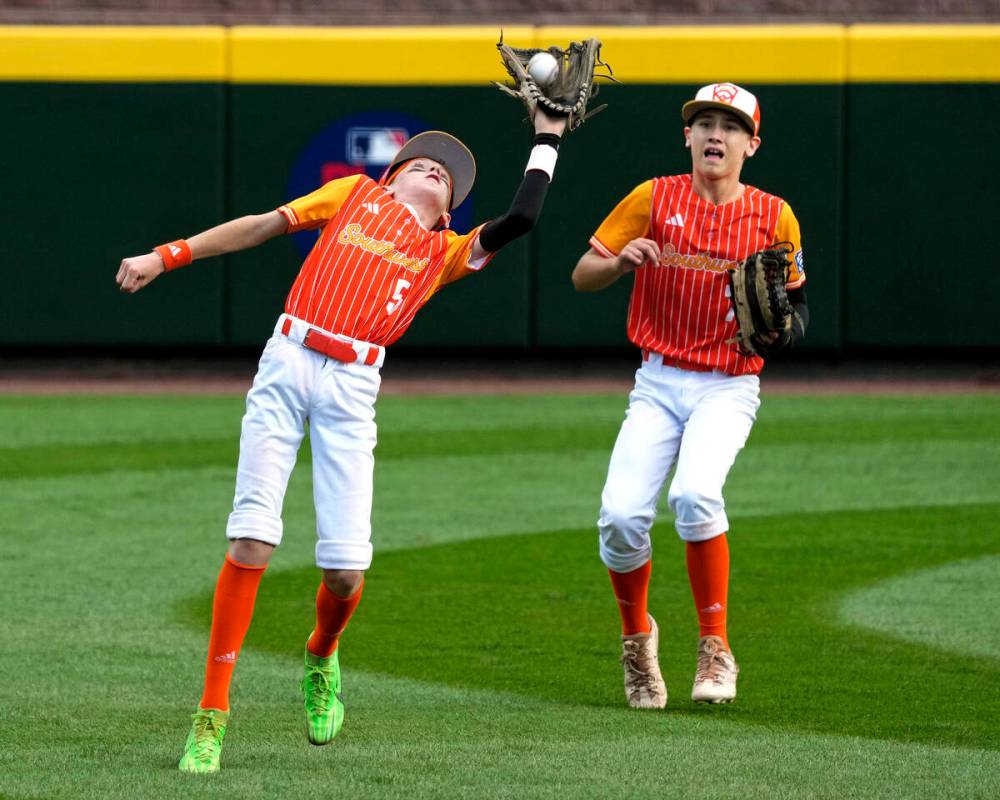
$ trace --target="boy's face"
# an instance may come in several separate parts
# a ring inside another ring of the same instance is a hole
[[[709,178],[722,178],[734,174],[738,175],[746,158],[753,156],[760,145],[760,138],[751,134],[736,116],[724,110],[709,109],[698,113],[684,130],[686,146],[691,149],[693,169]]]
[[[431,159],[422,157],[413,159],[402,168],[389,184],[396,199],[406,202],[434,203],[442,216],[447,212],[452,193],[451,176],[443,165]]]

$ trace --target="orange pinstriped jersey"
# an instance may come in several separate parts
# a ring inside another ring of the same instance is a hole
[[[593,249],[607,257],[616,256],[633,238],[651,238],[662,249],[660,262],[637,269],[628,312],[627,330],[630,340],[642,349],[662,354],[666,361],[697,369],[714,369],[733,375],[760,373],[764,360],[742,355],[734,344],[727,344],[737,330],[726,271],[752,253],[780,241],[790,242],[794,249],[787,289],[797,288],[805,282],[799,223],[785,200],[747,186],[740,200],[716,206],[693,192],[691,175],[655,178],[640,185],[618,204],[589,241]]]
[[[461,237],[452,230],[428,231],[408,205],[395,200],[383,187],[363,174],[334,180],[308,195],[278,208],[289,223],[288,233],[319,228],[324,229],[306,259],[286,299],[285,312],[328,331],[384,346],[391,344],[403,334],[417,312],[439,288],[485,266],[490,256],[473,265],[468,258],[482,226]]]

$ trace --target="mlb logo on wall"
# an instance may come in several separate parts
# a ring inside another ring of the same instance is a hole
[[[397,152],[411,135],[406,128],[384,128],[360,126],[347,129],[347,156],[349,161],[356,164],[387,166]]]
[[[422,120],[394,112],[366,112],[342,118],[331,123],[314,135],[294,162],[289,178],[286,202],[310,193],[329,181],[352,175],[365,174],[377,181],[398,151],[407,140],[418,133],[435,128]],[[451,227],[462,233],[466,232],[471,225],[471,195],[452,214]],[[295,243],[304,257],[316,242],[316,232],[308,231],[294,234]]]

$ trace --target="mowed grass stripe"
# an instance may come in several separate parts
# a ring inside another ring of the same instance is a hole
[[[842,621],[886,636],[936,647],[966,656],[1000,658],[1000,597],[997,588],[1000,575],[1000,555],[995,554],[962,560],[897,576],[852,592],[842,600],[839,610]]]
[[[92,398],[64,398],[61,412],[72,422],[62,430],[67,441],[37,441],[57,434],[38,434],[33,428],[50,428],[58,406],[50,399],[34,410],[27,397],[0,398],[0,430],[9,446],[0,447],[0,480],[117,471],[145,471],[204,466],[233,467],[237,461],[239,410],[231,398],[203,398],[206,413],[201,417],[195,398],[180,398],[180,408],[163,412],[170,424],[149,421],[165,401],[118,397],[99,404]],[[534,416],[524,397],[383,398],[378,404],[379,442],[375,455],[381,460],[534,453],[574,453],[610,450],[625,412],[626,399],[615,395],[596,395],[585,398],[542,397]],[[920,442],[1000,441],[1000,396],[928,398],[926,404],[907,397],[866,398],[766,398],[749,441],[753,448],[790,444],[804,446]],[[300,451],[300,462],[311,462],[307,441]],[[232,431],[220,437],[220,428]]]
[[[238,436],[221,439],[195,439],[129,442],[109,442],[84,445],[47,445],[13,448],[0,448],[0,480],[32,478],[117,471],[150,471],[179,468],[236,466],[238,456]],[[513,428],[444,434],[420,431],[399,431],[382,436],[375,453],[379,460],[434,458],[445,456],[482,456],[518,453],[569,453],[611,449],[617,428],[606,426],[574,426],[549,428]],[[307,438],[300,449],[298,461],[304,465],[312,462]]]
[[[0,395],[0,448],[40,445],[216,438],[231,434],[238,436],[244,402],[242,397],[72,396],[61,397]],[[828,396],[764,395],[754,434],[808,441],[824,441],[835,435],[854,441],[874,441],[897,435],[937,438],[994,437],[1000,432],[1000,394],[973,395],[893,396]],[[585,395],[383,396],[377,402],[377,422],[383,435],[411,431],[446,432],[556,428],[589,425],[618,427],[624,416],[628,397],[615,393]]]

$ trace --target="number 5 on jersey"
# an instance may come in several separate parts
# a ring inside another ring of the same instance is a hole
[[[397,280],[396,287],[391,300],[386,305],[386,313],[391,314],[397,309],[403,298],[404,292],[411,286],[410,282],[402,278]]]

